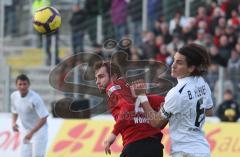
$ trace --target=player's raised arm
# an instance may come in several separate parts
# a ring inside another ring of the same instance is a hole
[[[157,112],[152,108],[146,95],[146,83],[142,80],[138,80],[134,82],[133,82],[131,86],[131,90],[134,96],[137,96],[137,99],[139,99],[144,110],[145,114],[148,119],[151,126],[160,128],[164,128],[168,122],[168,119],[162,116],[161,116],[160,112]],[[163,108],[159,109],[162,110],[162,109]]]

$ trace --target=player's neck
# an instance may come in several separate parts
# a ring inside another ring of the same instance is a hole
[[[21,97],[26,97],[29,91],[28,91],[24,93],[20,93]]]

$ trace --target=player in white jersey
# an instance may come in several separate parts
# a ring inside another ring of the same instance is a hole
[[[149,104],[147,97],[144,95],[139,96],[143,107],[149,117],[151,125],[155,127],[159,127],[169,122],[170,135],[171,141],[171,155],[174,157],[210,157],[210,150],[209,145],[203,133],[202,128],[206,116],[211,116],[213,113],[213,109],[212,111],[213,104],[211,96],[211,92],[209,87],[202,77],[207,71],[207,69],[210,63],[208,54],[206,50],[201,46],[193,43],[183,47],[176,53],[174,57],[174,61],[171,68],[171,75],[178,79],[178,84],[170,90],[167,94],[165,98],[165,102],[163,106],[158,113],[153,110]],[[143,88],[145,83],[136,81],[132,88]]]
[[[29,89],[30,83],[29,79],[26,75],[22,74],[17,77],[16,82],[17,91],[14,91],[11,95],[11,104],[12,104],[11,108],[13,116],[12,127],[15,132],[19,132],[17,122],[18,117],[19,117],[23,127],[20,132],[23,134],[23,139],[21,145],[22,145],[21,152],[21,157],[44,157],[46,151],[48,136],[47,128],[48,130],[47,122],[47,118],[49,114],[41,97],[35,92]]]

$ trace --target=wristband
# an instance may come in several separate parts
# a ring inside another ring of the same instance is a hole
[[[138,98],[140,101],[140,103],[148,102],[148,99],[146,95],[142,95],[138,96]]]

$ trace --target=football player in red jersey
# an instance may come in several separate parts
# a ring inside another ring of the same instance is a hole
[[[163,145],[161,144],[161,140],[163,135],[161,132],[161,128],[153,128],[149,123],[149,119],[147,119],[141,106],[140,100],[132,95],[131,89],[128,84],[121,75],[120,68],[114,64],[109,62],[97,62],[94,66],[95,73],[96,83],[101,93],[107,94],[108,98],[108,107],[116,122],[112,131],[110,135],[104,143],[105,147],[105,154],[111,154],[110,146],[115,140],[117,135],[120,133],[122,137],[123,143],[123,148],[122,152],[120,156],[123,157],[127,156],[128,157],[163,157]],[[160,96],[148,96],[148,100],[150,104],[155,111],[158,111],[160,107],[164,100],[164,97]]]

